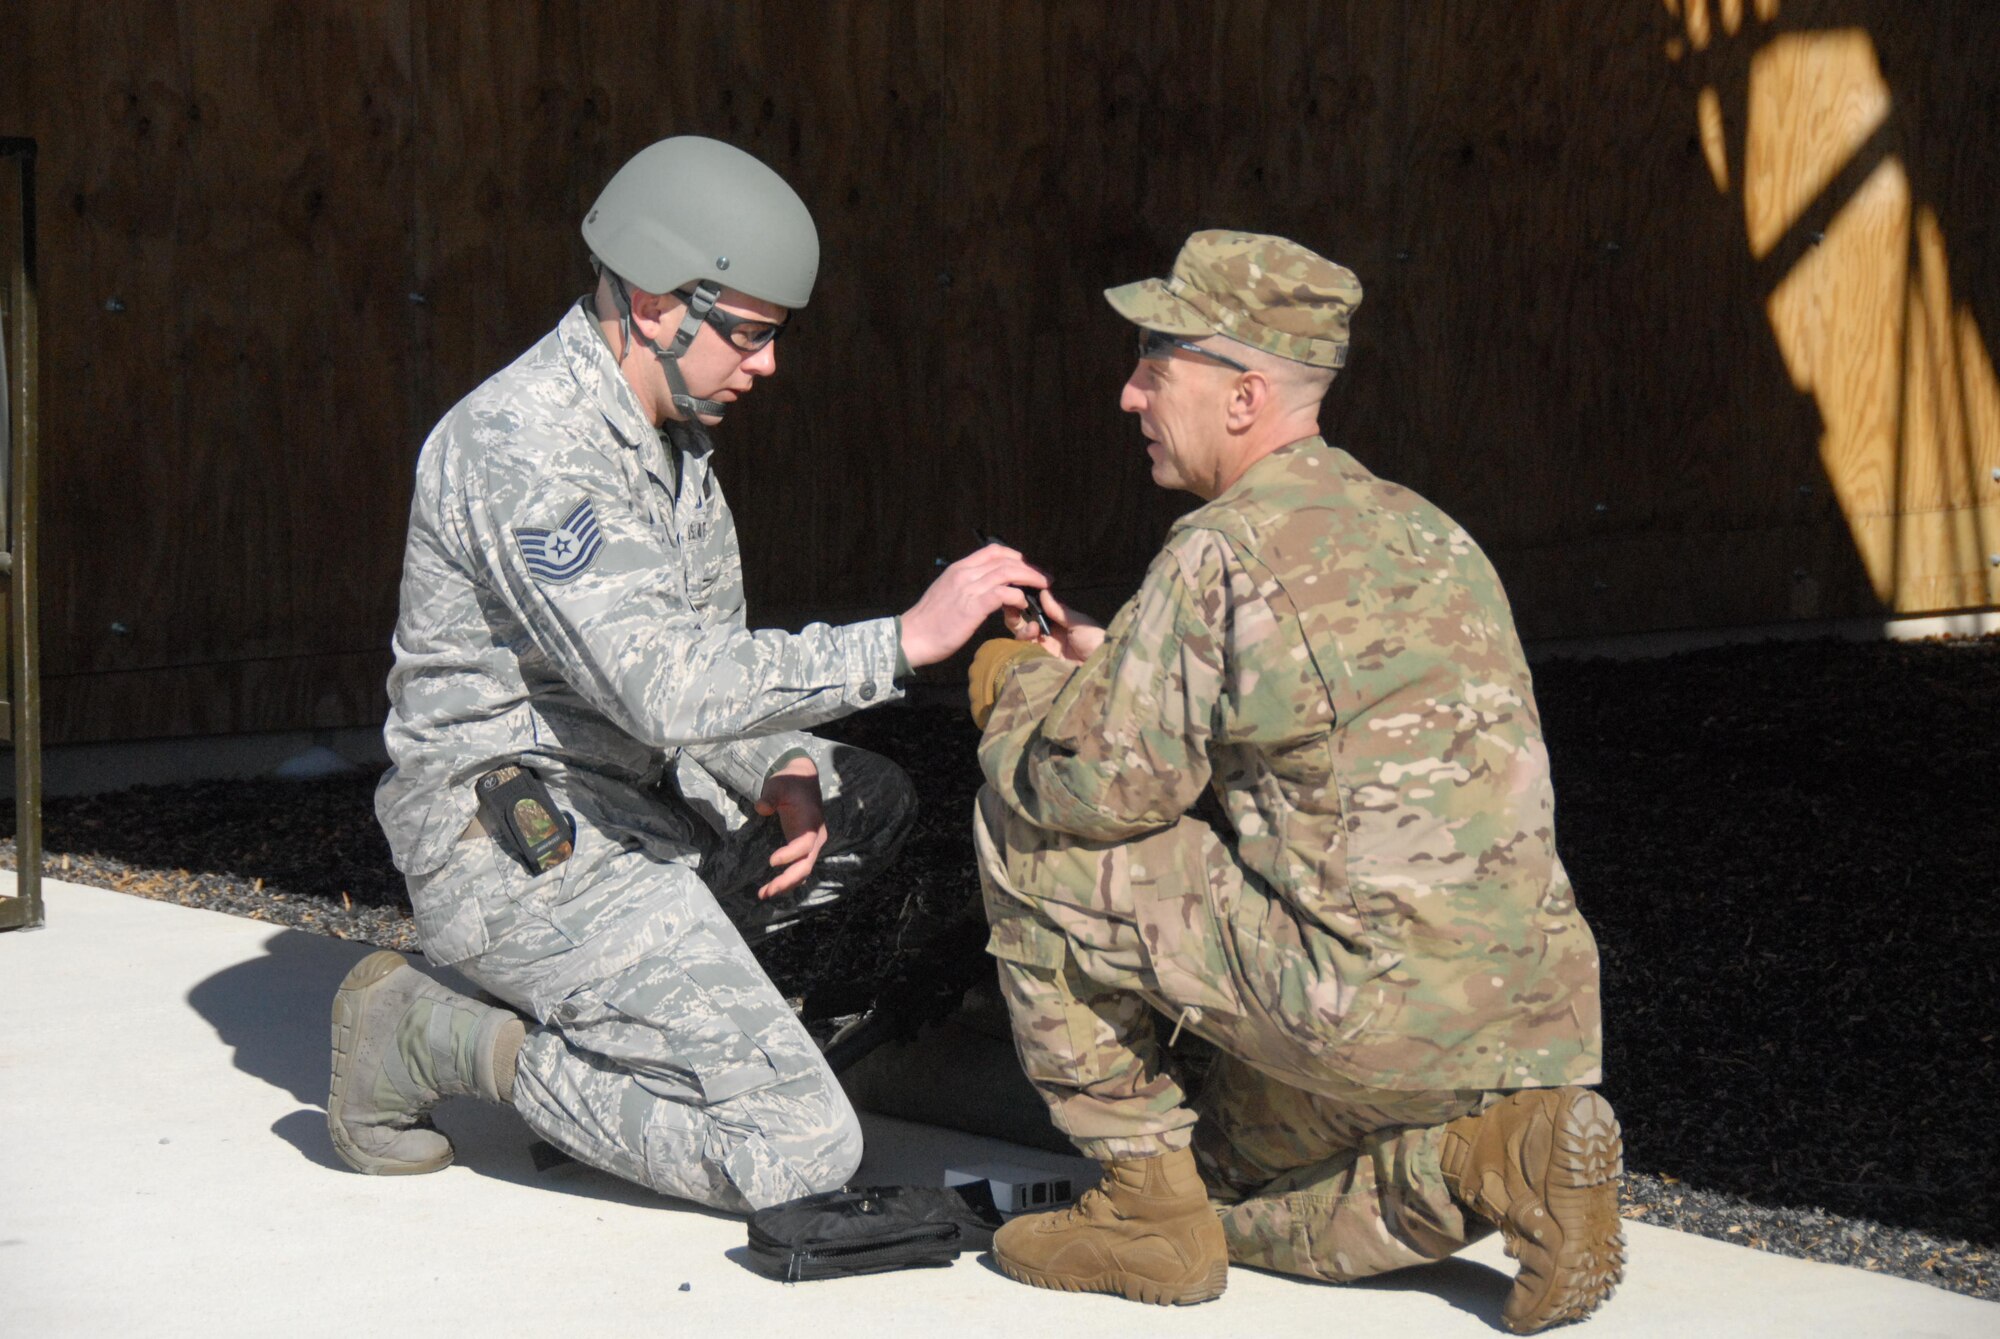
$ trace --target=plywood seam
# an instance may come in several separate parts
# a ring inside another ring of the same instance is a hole
[[[115,675],[174,672],[186,670],[231,668],[367,657],[381,657],[385,662],[391,657],[392,649],[386,641],[383,645],[359,650],[318,652],[256,657],[162,662],[141,665],[108,667],[43,674],[42,679],[47,682]]]

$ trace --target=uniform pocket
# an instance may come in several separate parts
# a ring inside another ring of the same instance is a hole
[[[675,1032],[687,1034],[686,1061],[694,1071],[705,1099],[715,1103],[770,1085],[781,1077],[761,1039],[771,1026],[800,1026],[788,1015],[780,1019],[765,1017],[762,1011],[733,1002],[744,993],[768,993],[782,1010],[783,1002],[770,990],[760,969],[732,962],[694,961],[681,968],[696,996]]]
[[[561,899],[565,880],[577,862],[577,855],[552,868],[531,876],[492,837],[481,834],[457,843],[444,865],[429,875],[407,880],[419,937],[428,958],[438,965],[451,965],[487,951],[526,915],[547,919],[548,907]]]
[[[996,959],[1053,972],[1062,966],[1067,952],[1066,942],[1062,933],[1034,916],[1024,907],[1009,904],[1004,911],[999,911],[989,902],[988,910],[990,925],[986,951]]]
[[[445,899],[429,895],[412,880],[411,897],[419,941],[429,961],[440,966],[450,966],[487,951],[491,941],[478,905],[470,899]]]
[[[484,952],[492,945],[486,914],[479,895],[480,887],[492,884],[498,873],[493,861],[490,841],[460,842],[451,851],[444,864],[428,874],[407,880],[419,940],[430,962],[449,966]]]
[[[1175,1005],[1235,1017],[1242,1015],[1233,945],[1225,932],[1230,912],[1226,904],[1240,885],[1240,875],[1207,828],[1196,820],[1185,820],[1166,832],[1128,848],[1132,912],[1162,996]]]

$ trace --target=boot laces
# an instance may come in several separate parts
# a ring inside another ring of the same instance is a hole
[[[1047,1221],[1050,1230],[1062,1230],[1074,1225],[1083,1226],[1095,1221],[1123,1221],[1125,1217],[1099,1183],[1089,1187],[1071,1204],[1049,1211]]]

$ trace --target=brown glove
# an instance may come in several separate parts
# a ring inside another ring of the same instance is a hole
[[[983,731],[986,727],[1005,679],[1015,665],[1031,657],[1049,655],[1048,651],[1036,642],[1007,637],[987,640],[976,650],[969,672],[969,701],[973,723]]]

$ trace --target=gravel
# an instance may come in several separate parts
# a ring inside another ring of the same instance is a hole
[[[1560,846],[1605,956],[1606,1084],[1627,1135],[1626,1217],[1779,1253],[1861,1267],[2000,1301],[2000,1149],[1991,1114],[1999,1109],[2000,823],[1993,820],[1991,778],[2000,759],[2000,637],[1911,643],[1801,643],[1721,648],[1643,662],[1562,661],[1536,669],[1557,787]],[[46,870],[55,877],[409,951],[417,949],[404,891],[371,815],[372,776],[305,781],[216,781],[46,802]],[[765,962],[811,1018],[844,1015],[879,1000],[911,1022],[938,1014],[984,971],[967,821],[977,780],[973,731],[947,693],[933,692],[827,731],[902,761],[928,803],[899,864],[896,889],[809,940],[776,940]],[[11,806],[0,861],[12,866]]]

